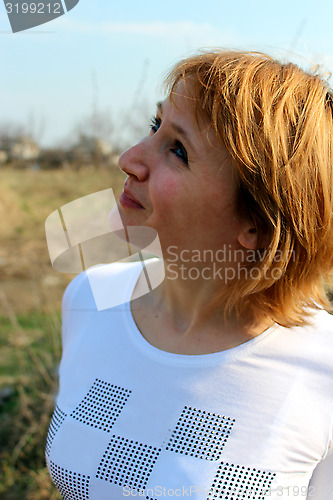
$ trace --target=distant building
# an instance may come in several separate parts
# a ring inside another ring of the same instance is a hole
[[[77,143],[73,146],[69,152],[69,156],[71,161],[81,162],[86,164],[91,162],[95,163],[100,161],[105,162],[109,162],[111,158],[112,154],[112,146],[108,143],[100,139],[93,137],[89,136],[81,135]]]
[[[31,138],[27,136],[23,136],[15,140],[11,146],[10,151],[10,157],[14,160],[28,161],[32,161],[37,160],[40,154],[40,148]]]
[[[105,157],[107,157],[111,155],[112,151],[112,146],[104,141],[100,139],[96,139],[95,144],[95,151]]]
[[[6,163],[8,159],[8,155],[6,151],[4,150],[0,150],[0,164],[4,164]]]
[[[100,139],[88,136],[82,135],[76,145],[72,148],[72,152],[77,154],[82,155],[92,156],[96,154],[100,154],[102,156],[109,156],[112,151],[111,145]]]

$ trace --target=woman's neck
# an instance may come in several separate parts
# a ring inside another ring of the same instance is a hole
[[[157,347],[175,352],[198,354],[219,351],[232,348],[243,343],[260,334],[273,323],[267,320],[250,326],[243,321],[234,319],[224,320],[223,309],[212,311],[209,307],[221,288],[220,280],[186,279],[185,269],[181,276],[180,269],[177,275],[165,266],[166,274],[162,284],[147,294],[140,295],[140,289],[144,290],[146,286],[144,274],[141,274],[136,287],[136,293],[141,297],[132,302],[132,310],[134,318],[144,337]]]

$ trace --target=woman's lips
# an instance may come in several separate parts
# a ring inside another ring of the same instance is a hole
[[[134,199],[130,193],[126,193],[123,191],[119,199],[120,204],[125,207],[137,209],[142,209],[144,208],[139,202]]]

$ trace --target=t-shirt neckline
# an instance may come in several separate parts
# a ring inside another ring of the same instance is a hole
[[[156,347],[146,340],[136,323],[133,316],[130,303],[133,293],[135,287],[142,271],[142,266],[139,266],[128,284],[128,294],[129,300],[126,301],[124,311],[128,327],[132,340],[137,347],[147,355],[157,360],[166,362],[172,364],[196,366],[220,364],[226,362],[242,357],[251,353],[266,341],[274,336],[277,332],[279,325],[273,324],[260,334],[247,341],[232,348],[216,352],[204,354],[182,354],[166,351]]]

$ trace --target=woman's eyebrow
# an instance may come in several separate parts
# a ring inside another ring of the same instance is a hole
[[[196,151],[187,133],[182,127],[177,124],[171,121],[170,126],[183,137],[193,151],[196,153]],[[156,105],[158,110],[162,115],[163,113],[163,104],[160,100]]]
[[[163,110],[163,106],[162,101],[158,101],[156,105],[157,108],[162,114]]]

